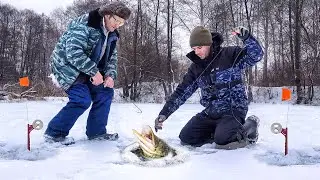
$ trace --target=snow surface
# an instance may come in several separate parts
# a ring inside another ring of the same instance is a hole
[[[114,180],[121,179],[139,180],[144,179],[185,179],[235,179],[239,180],[256,179],[311,179],[318,180],[320,175],[320,107],[282,104],[250,104],[248,115],[256,114],[260,119],[260,137],[257,145],[250,147],[234,150],[214,150],[214,144],[208,144],[198,148],[180,145],[178,137],[180,130],[192,116],[204,108],[198,104],[185,104],[170,117],[164,124],[164,129],[156,134],[178,151],[178,155],[172,158],[168,157],[159,160],[142,162],[129,150],[134,147],[135,138],[132,133],[133,128],[140,130],[143,124],[153,125],[154,120],[164,104],[151,104],[145,103],[135,104],[142,110],[142,114],[133,103],[112,103],[108,127],[109,132],[118,132],[120,136],[119,142],[101,141],[87,141],[85,134],[86,119],[88,111],[80,117],[70,132],[70,136],[75,138],[76,144],[68,146],[50,145],[43,143],[43,134],[50,119],[65,105],[66,101],[50,99],[46,101],[4,102],[0,103],[0,179],[45,179],[110,179]],[[271,134],[270,127],[273,122],[278,122],[288,127],[289,137],[289,154],[284,157],[284,137],[280,134]],[[26,142],[27,138],[27,124],[31,124],[37,118],[44,122],[44,129],[31,131],[31,152],[27,150]]]

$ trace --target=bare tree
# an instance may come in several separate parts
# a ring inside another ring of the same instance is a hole
[[[295,55],[295,82],[297,90],[297,104],[299,104],[302,102],[303,98],[302,90],[301,85],[301,71],[300,62],[301,56],[300,58],[301,50],[301,15],[303,7],[303,0],[302,1],[298,0],[295,0],[294,8],[295,20],[295,37],[294,35],[295,43],[295,51],[294,49]]]

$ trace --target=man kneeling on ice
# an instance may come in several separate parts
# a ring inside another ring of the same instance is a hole
[[[248,108],[248,102],[242,77],[243,70],[248,67],[253,66],[263,58],[263,51],[259,43],[250,33],[245,27],[238,27],[233,31],[242,42],[246,45],[242,48],[238,46],[226,47],[221,47],[223,40],[222,36],[218,33],[210,33],[205,27],[199,26],[191,31],[190,41],[190,45],[193,50],[187,56],[192,62],[182,81],[168,100],[161,111],[155,121],[155,130],[162,129],[163,122],[173,113],[199,88],[201,89],[201,96],[200,104],[206,108],[191,118],[181,131],[179,136],[181,143],[185,145],[200,146],[206,143],[212,142],[216,142],[216,148],[225,149],[236,149],[256,142],[258,138],[258,131],[259,119],[255,116],[251,116],[246,119]]]

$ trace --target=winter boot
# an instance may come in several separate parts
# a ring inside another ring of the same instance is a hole
[[[235,134],[235,139],[237,139],[233,142],[227,143],[229,144],[222,145],[216,144],[215,148],[218,149],[232,150],[245,147],[250,144],[248,140],[247,141],[245,137],[244,139],[243,133],[238,132],[238,133]]]
[[[99,135],[92,137],[87,138],[90,140],[104,140],[115,141],[119,139],[119,135],[116,133],[110,134],[106,133],[106,134]]]
[[[44,136],[45,142],[52,144],[53,143],[59,143],[63,145],[70,145],[75,143],[75,140],[71,137],[53,137],[46,134]]]
[[[244,125],[243,124],[244,130],[244,131],[246,134],[246,138],[249,143],[252,144],[257,142],[259,134],[258,135],[258,131],[259,123],[260,121],[258,117],[254,115],[252,115],[247,118]]]
[[[218,149],[232,150],[245,147],[246,146],[250,143],[249,142],[244,140],[240,140],[242,141],[237,141],[229,143],[225,145],[220,145],[216,144],[215,148]]]

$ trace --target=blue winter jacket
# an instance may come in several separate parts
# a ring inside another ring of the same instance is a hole
[[[205,59],[200,59],[193,51],[187,54],[187,57],[193,62],[190,66],[182,81],[171,96],[166,102],[163,108],[159,114],[168,117],[174,112],[199,88],[201,89],[201,97],[200,104],[205,107],[204,111],[210,118],[218,118],[227,114],[237,114],[245,117],[248,110],[248,102],[242,75],[245,68],[253,66],[263,58],[263,51],[257,40],[251,35],[244,42],[244,47],[242,48],[238,46],[220,47],[220,45],[223,41],[222,36],[217,33],[213,33],[213,43],[211,47],[211,53],[209,57]]]
[[[116,45],[119,35],[118,31],[109,32],[108,36],[106,49],[101,60],[99,58],[102,51],[102,46],[106,37],[103,32],[102,27],[102,21],[103,17],[98,14],[98,9],[97,9],[76,18],[71,21],[67,28],[66,32],[63,33],[55,47],[51,56],[51,68],[52,72],[60,86],[66,91],[81,76],[85,76],[85,78],[93,76],[99,71],[105,76],[109,76],[116,80],[117,76],[117,52]]]

